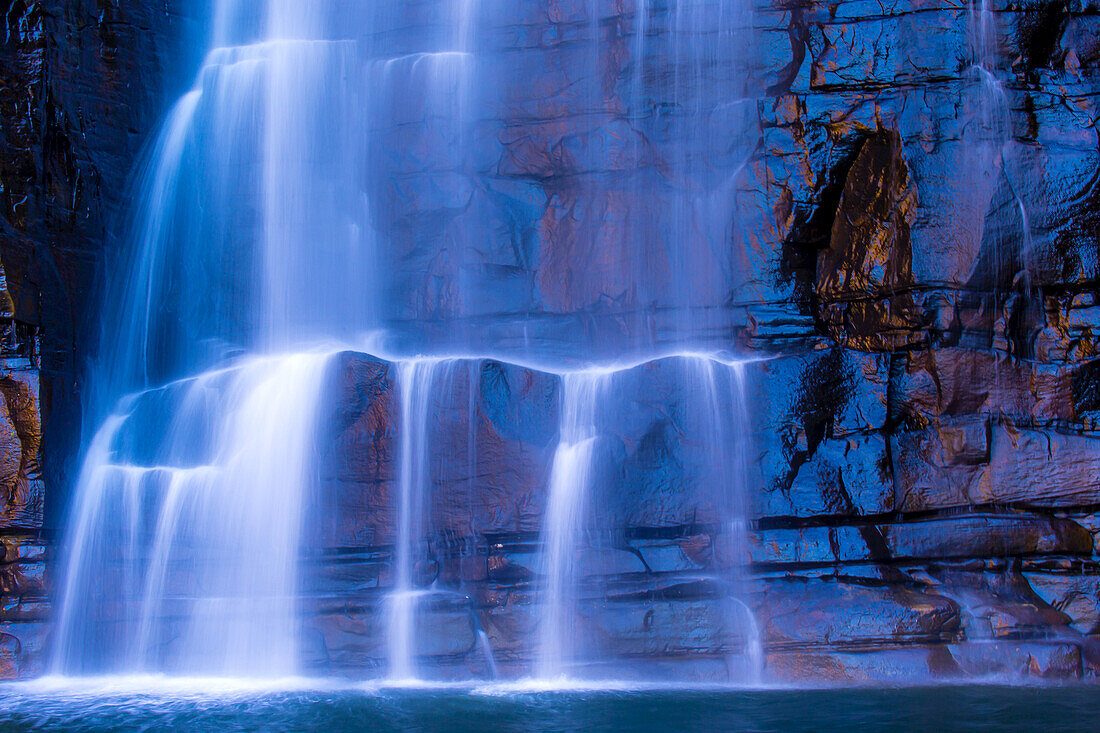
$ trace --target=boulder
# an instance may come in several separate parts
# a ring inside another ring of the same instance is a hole
[[[952,638],[959,627],[959,608],[946,597],[901,587],[885,587],[860,586],[832,581],[810,581],[793,579],[768,583],[765,593],[755,604],[756,617],[765,641],[771,649],[801,649],[817,647],[837,648],[851,646],[943,641]]]

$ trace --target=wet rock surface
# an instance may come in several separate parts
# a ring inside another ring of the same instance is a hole
[[[600,454],[599,513],[583,558],[589,575],[577,638],[624,660],[641,656],[703,678],[725,674],[725,658],[740,646],[721,587],[746,551],[753,576],[744,596],[764,635],[767,668],[775,678],[843,680],[999,674],[1051,677],[1089,675],[1100,665],[1096,510],[1100,505],[1100,149],[1096,135],[1100,29],[1089,4],[994,3],[1011,130],[995,147],[974,131],[975,86],[968,58],[966,5],[900,2],[755,3],[754,79],[762,91],[746,109],[759,132],[744,144],[736,257],[694,260],[691,298],[661,300],[668,283],[633,289],[634,261],[666,273],[670,225],[659,213],[681,202],[658,135],[623,112],[632,72],[607,53],[599,110],[581,92],[588,21],[584,4],[501,3],[485,49],[510,61],[500,98],[473,132],[472,176],[426,154],[424,120],[407,120],[385,136],[394,157],[382,169],[418,167],[379,203],[398,273],[395,322],[429,339],[445,332],[490,343],[560,344],[577,334],[610,347],[660,340],[686,319],[698,338],[755,359],[744,368],[751,413],[747,502],[752,528],[748,549],[733,548],[716,525],[726,487],[683,469],[707,451],[683,397],[684,365],[663,358],[628,371]],[[94,344],[95,291],[120,242],[111,232],[139,146],[190,72],[171,77],[199,20],[185,3],[62,3],[13,0],[4,4],[0,251],[18,321],[41,328],[42,425],[31,370],[0,373],[0,677],[39,670],[46,616],[45,562],[37,545],[44,501],[55,523],[67,503],[81,399],[77,372]],[[503,672],[525,669],[531,654],[539,533],[557,431],[559,376],[497,359],[459,363],[433,394],[433,500],[423,582],[439,591],[422,609],[423,653],[460,676],[485,670],[477,633],[486,634]],[[350,672],[383,664],[378,618],[391,583],[399,404],[394,364],[350,352],[340,358],[328,403],[335,405],[319,462],[318,517],[309,538],[309,664],[319,670]],[[634,2],[597,3],[607,48],[627,42]],[[44,435],[46,500],[37,477],[38,442]],[[478,247],[460,247],[472,231]]]
[[[22,538],[10,534],[0,537],[0,679],[35,676],[45,670],[45,654],[50,622],[50,583],[47,576],[51,553],[49,547],[39,540],[28,537]]]
[[[608,448],[592,491],[602,510],[591,515],[577,558],[583,577],[573,643],[605,661],[588,672],[641,676],[669,671],[699,679],[720,679],[747,648],[740,604],[751,611],[765,649],[766,674],[775,679],[863,680],[923,676],[947,677],[992,674],[1056,677],[1089,675],[1099,593],[1091,515],[1058,515],[1025,502],[947,501],[937,508],[895,509],[891,466],[869,479],[879,489],[851,492],[841,471],[793,512],[776,512],[767,504],[752,506],[748,553],[714,518],[713,494],[689,481],[690,449],[668,440],[642,464],[630,450]],[[418,610],[421,664],[444,678],[484,674],[489,662],[477,637],[486,635],[501,674],[527,674],[535,649],[541,576],[540,524],[553,448],[560,375],[484,360],[463,360],[435,384],[440,409],[432,420],[436,444],[451,445],[445,433],[480,436],[475,445],[492,446],[474,457],[433,460],[430,530],[422,550],[431,592]],[[385,668],[386,648],[379,638],[392,581],[393,467],[399,436],[380,427],[394,424],[393,364],[351,352],[338,358],[331,383],[339,426],[377,424],[361,442],[337,442],[321,463],[343,471],[335,486],[323,477],[321,486],[338,501],[332,521],[343,533],[313,536],[309,587],[316,615],[307,621],[310,666],[349,674]],[[604,441],[639,446],[654,434],[693,434],[665,425],[677,415],[687,369],[682,356],[639,365],[617,376],[617,407]],[[867,422],[886,421],[887,405],[868,389],[834,414],[860,452]],[[653,504],[645,490],[652,475],[674,478],[676,501]],[[746,373],[775,371],[775,361],[749,365]],[[874,511],[852,500],[852,496],[878,496]],[[764,474],[752,485],[766,488],[784,477]],[[884,375],[870,361],[854,373]],[[620,476],[640,489],[625,491]],[[744,577],[736,569],[746,561],[750,572]],[[761,423],[777,419],[757,411]]]
[[[46,579],[46,547],[40,535],[44,512],[45,490],[40,472],[41,432],[37,338],[34,329],[14,321],[10,295],[4,282],[4,271],[0,265],[0,680],[32,675],[41,669],[45,626],[49,618],[49,585]]]
[[[118,259],[130,178],[148,134],[188,81],[197,51],[184,44],[199,39],[204,10],[188,2],[99,3],[90,1],[6,0],[0,6],[4,26],[0,56],[0,112],[5,120],[0,145],[0,259],[6,272],[16,320],[39,328],[44,398],[44,471],[50,484],[51,524],[56,524],[64,510],[76,468],[83,393],[80,376],[99,336],[100,297],[107,263]]]

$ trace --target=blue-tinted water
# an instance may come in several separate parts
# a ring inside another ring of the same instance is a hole
[[[329,731],[590,731],[843,731],[1017,731],[1021,730],[1074,731],[1096,730],[1100,714],[1100,690],[1091,685],[1037,686],[968,685],[889,688],[762,689],[599,689],[526,690],[516,687],[410,688],[318,687],[304,686],[288,689],[209,684],[188,687],[187,682],[156,682],[125,686],[81,682],[75,687],[40,682],[0,686],[0,731],[40,730]]]

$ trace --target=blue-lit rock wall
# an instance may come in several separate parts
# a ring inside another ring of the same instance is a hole
[[[42,672],[49,617],[49,541],[66,510],[80,437],[83,387],[80,374],[89,357],[105,263],[119,245],[110,230],[127,193],[127,179],[150,130],[189,75],[183,39],[196,37],[202,21],[188,3],[113,3],[12,0],[0,5],[3,29],[0,44],[0,262],[6,277],[0,319],[3,360],[0,388],[5,395],[0,437],[4,457],[0,493],[0,678]]]
[[[866,679],[892,676],[1006,674],[1073,676],[1089,673],[1098,595],[1092,515],[1073,498],[1021,500],[942,499],[934,506],[906,506],[921,484],[893,465],[893,436],[875,426],[874,398],[850,393],[853,376],[820,378],[828,353],[818,359],[791,357],[747,366],[748,392],[776,399],[755,401],[756,439],[746,507],[753,522],[746,546],[736,545],[723,522],[723,490],[689,470],[704,464],[698,430],[698,401],[685,395],[684,362],[676,358],[652,361],[620,374],[604,422],[590,497],[593,506],[578,558],[584,580],[577,638],[609,667],[644,655],[673,676],[720,679],[742,640],[729,637],[726,581],[745,562],[751,570],[743,596],[757,618],[766,647],[768,673],[784,679]],[[486,631],[502,670],[520,675],[531,662],[540,572],[538,544],[556,435],[558,376],[491,361],[462,361],[433,387],[430,422],[430,522],[418,578],[444,596],[421,615],[421,653],[458,676],[485,671],[476,633]],[[328,440],[308,549],[314,619],[307,622],[311,666],[346,672],[384,668],[384,608],[392,574],[399,445],[395,366],[349,352],[334,366]],[[832,405],[839,435],[825,437],[803,457],[783,443],[794,405],[779,396],[809,393]],[[1016,451],[1019,460],[1048,475],[1076,468]],[[990,464],[986,471],[1018,471],[982,455],[970,456],[964,465]],[[806,372],[816,373],[813,392],[796,386]],[[883,396],[877,419],[889,419]],[[1016,478],[997,487],[1020,486],[1026,479]]]
[[[1096,340],[1100,334],[1100,150],[1095,99],[1100,88],[1100,9],[1089,3],[994,3],[1009,133],[995,166],[974,125],[979,99],[969,58],[966,4],[938,2],[757,3],[749,78],[760,97],[728,123],[741,137],[714,143],[747,159],[736,197],[737,240],[714,260],[692,260],[693,287],[679,292],[656,280],[636,287],[638,266],[669,273],[673,226],[660,214],[678,200],[662,169],[662,143],[626,112],[633,69],[626,64],[633,3],[507,2],[484,29],[484,48],[504,61],[489,113],[473,127],[468,160],[418,159],[420,175],[395,179],[377,200],[377,223],[389,242],[394,327],[417,338],[557,348],[574,341],[611,351],[673,341],[686,321],[698,338],[762,358],[746,370],[751,397],[751,603],[766,642],[769,669],[778,677],[848,679],[1002,672],[1062,676],[1088,675],[1100,660],[1100,563],[1093,547],[1100,501],[1100,383]],[[47,488],[55,520],[64,512],[80,410],[78,369],[87,356],[98,275],[117,241],[107,233],[141,143],[186,77],[182,39],[201,21],[176,3],[57,3],[10,0],[4,9],[0,253],[20,320],[41,328]],[[478,362],[457,373],[452,394],[438,399],[434,576],[464,595],[440,604],[424,652],[457,667],[478,664],[470,602],[505,667],[530,657],[532,580],[545,481],[556,438],[556,377],[500,362]],[[605,589],[589,597],[591,622],[579,633],[610,655],[644,655],[702,677],[716,672],[727,643],[712,617],[720,591],[696,577],[737,562],[715,529],[707,486],[666,481],[669,462],[691,462],[690,426],[675,424],[677,395],[661,389],[662,362],[639,367],[637,393],[649,396],[608,447],[607,537],[585,561]],[[341,363],[341,390],[321,471],[322,518],[314,534],[317,595],[309,664],[328,670],[377,666],[382,655],[374,608],[386,586],[393,519],[396,403],[391,365],[350,354]],[[432,146],[423,119],[380,133],[379,177]],[[0,615],[42,597],[3,580],[10,569],[43,567],[38,554],[0,556]],[[595,4],[603,53],[598,79],[586,79]],[[22,658],[8,635],[0,635],[0,676]],[[430,23],[432,3],[418,1],[409,12]]]

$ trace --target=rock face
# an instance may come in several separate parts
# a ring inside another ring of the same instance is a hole
[[[0,562],[0,678],[42,671],[48,594],[43,583],[46,552],[40,544],[45,521],[49,535],[67,509],[81,427],[82,390],[79,376],[95,344],[97,303],[107,259],[117,256],[117,222],[130,173],[149,131],[186,78],[174,76],[182,60],[188,66],[181,40],[196,35],[201,22],[193,3],[115,3],[6,0],[0,4],[3,26],[0,60],[0,266],[4,275],[0,382],[0,548],[8,547]]]
[[[687,263],[699,286],[680,301],[632,289],[633,261],[666,273],[675,228],[659,214],[679,201],[660,140],[625,112],[634,71],[624,64],[636,3],[496,2],[483,47],[512,68],[476,130],[469,176],[427,155],[378,202],[377,222],[392,243],[394,319],[424,339],[450,332],[483,344],[562,343],[577,335],[609,349],[663,339],[686,308],[693,335],[760,359],[747,366],[751,584],[745,595],[765,642],[767,668],[776,678],[853,680],[926,675],[1084,676],[1100,664],[1100,559],[1096,553],[1100,497],[1100,147],[1096,136],[1100,27],[1094,7],[1083,3],[993,3],[1008,130],[983,130],[965,5],[937,2],[755,2],[751,77],[759,92],[729,129],[749,130],[730,253]],[[66,503],[79,406],[75,368],[89,352],[97,279],[118,242],[107,233],[141,142],[180,83],[162,72],[180,67],[181,39],[196,22],[176,3],[56,3],[15,0],[4,5],[0,249],[18,320],[41,328],[47,492],[56,519]],[[560,381],[554,374],[491,360],[456,364],[435,399],[431,556],[425,570],[439,588],[422,612],[423,654],[462,675],[481,668],[476,632],[485,631],[503,669],[522,669],[530,656],[536,549],[557,428]],[[613,658],[649,657],[655,665],[703,678],[723,675],[731,641],[715,578],[738,561],[715,525],[717,486],[668,468],[693,463],[692,425],[676,390],[678,365],[664,358],[628,371],[597,497],[607,540],[584,549],[589,575],[577,636]],[[348,353],[335,378],[310,555],[317,592],[309,619],[310,665],[329,671],[377,667],[384,654],[376,610],[391,579],[398,404],[393,364]],[[0,422],[0,493],[22,508],[0,514],[0,535],[35,535],[33,390],[21,376],[0,376],[7,412]],[[43,587],[2,579],[42,576],[40,555],[13,561],[10,547],[0,566],[0,675],[33,668]],[[384,132],[394,158],[424,154],[426,126],[409,123]],[[603,34],[599,84],[583,76],[592,32]],[[595,114],[577,94],[592,87],[602,100]]]
[[[198,40],[204,20],[194,2],[99,3],[90,1],[3,0],[4,33],[0,64],[0,108],[5,122],[0,152],[0,251],[17,320],[39,328],[45,404],[44,471],[51,486],[49,519],[54,525],[65,508],[81,426],[82,391],[79,376],[99,336],[98,301],[108,261],[118,256],[122,209],[129,191],[127,182],[147,137],[170,102],[188,84],[195,53],[183,41]]]
[[[721,679],[728,673],[726,657],[744,650],[744,629],[731,614],[728,594],[741,562],[751,571],[737,595],[751,610],[766,650],[766,674],[777,679],[851,680],[991,674],[1057,676],[1092,674],[1097,601],[1093,519],[1080,509],[1071,516],[995,502],[947,502],[935,509],[898,510],[888,448],[876,459],[875,444],[856,431],[820,461],[822,468],[793,484],[789,462],[763,460],[749,489],[751,530],[748,547],[736,546],[715,509],[714,479],[691,473],[693,435],[672,385],[684,384],[683,356],[627,368],[617,379],[590,499],[598,509],[589,516],[577,558],[583,580],[575,641],[601,662],[591,673],[640,674],[635,659],[649,659],[645,674]],[[542,571],[537,558],[562,378],[493,361],[456,361],[449,377],[437,378],[432,389],[430,501],[419,583],[433,590],[418,612],[419,655],[436,674],[461,678],[488,670],[477,633],[485,632],[502,674],[525,674],[531,667]],[[399,437],[394,365],[351,352],[339,358],[330,387],[334,436],[321,460],[321,496],[309,545],[308,664],[319,671],[354,674],[385,668],[385,605],[392,578]],[[782,359],[748,365],[747,389],[777,383]],[[779,400],[757,411],[757,438],[790,414]],[[724,433],[726,453],[736,450],[737,431]],[[865,403],[863,413],[835,408],[833,416],[874,415]]]
[[[45,579],[45,547],[40,540],[45,494],[40,468],[41,424],[39,402],[38,340],[33,327],[14,321],[10,297],[0,268],[0,377],[0,680],[31,674],[41,669],[43,642],[48,610],[48,591]]]
[[[40,431],[38,373],[32,360],[20,355],[14,339],[15,325],[10,321],[0,324],[10,335],[4,347],[7,356],[0,357],[0,454],[0,679],[28,676],[41,671],[49,608],[48,589],[45,576],[47,549],[40,539],[45,493],[39,471]]]
[[[49,589],[47,566],[50,553],[48,547],[25,532],[22,539],[9,531],[0,541],[0,648],[0,680],[40,674],[45,670],[46,641],[50,616]]]

